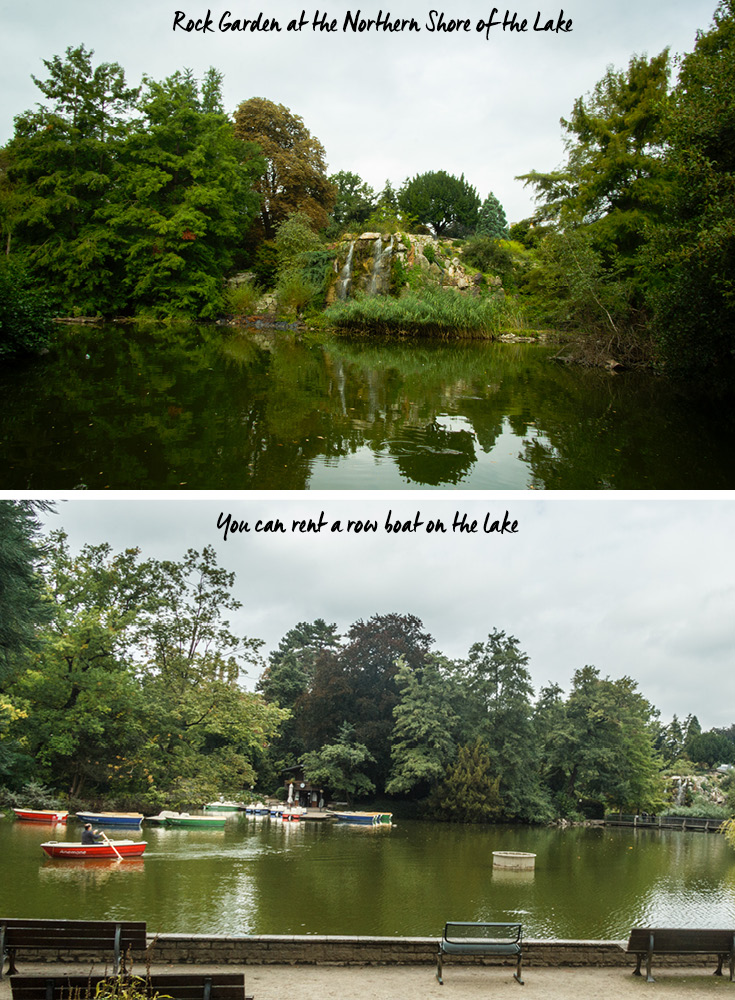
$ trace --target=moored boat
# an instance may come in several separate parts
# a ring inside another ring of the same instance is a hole
[[[368,825],[375,826],[392,824],[392,813],[350,811],[345,812],[333,812],[332,815],[336,818],[338,822],[348,823],[356,825]]]
[[[228,816],[211,813],[204,815],[189,815],[184,813],[174,816],[167,816],[165,821],[167,826],[175,828],[193,828],[216,829],[223,829]]]
[[[214,801],[205,804],[204,809],[207,812],[236,812],[245,811],[245,804],[233,801]]]
[[[68,811],[58,810],[42,810],[22,809],[14,808],[13,811],[16,818],[24,821],[54,823],[66,823],[68,814]]]
[[[91,859],[96,858],[107,859],[140,857],[144,852],[147,845],[146,841],[119,840],[115,841],[108,841],[92,844],[84,844],[77,842],[44,842],[40,846],[49,857],[66,859],[83,858]]]
[[[82,823],[91,823],[94,825],[109,826],[132,829],[140,829],[142,825],[143,813],[125,812],[77,812],[76,816]]]

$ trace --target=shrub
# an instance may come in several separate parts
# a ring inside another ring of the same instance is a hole
[[[288,314],[301,314],[314,298],[317,291],[303,276],[300,272],[290,272],[280,281],[276,289],[276,294],[279,311]]]
[[[224,294],[225,312],[237,316],[247,316],[252,314],[255,310],[262,293],[259,287],[249,282],[243,284],[228,286]]]
[[[51,310],[45,293],[35,287],[26,269],[17,260],[0,257],[0,359],[34,353],[47,348],[50,342],[53,328]]]

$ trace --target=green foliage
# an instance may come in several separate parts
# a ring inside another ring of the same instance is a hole
[[[291,272],[296,272],[301,270],[304,255],[310,252],[322,250],[324,246],[324,241],[314,230],[310,218],[303,212],[295,212],[280,223],[276,231],[275,242],[279,277]]]
[[[306,779],[313,784],[328,787],[334,795],[344,794],[350,803],[355,798],[363,797],[374,791],[375,786],[364,771],[364,765],[375,760],[365,745],[355,740],[354,727],[347,723],[341,727],[337,742],[322,747],[319,751],[313,751],[302,755],[299,762],[303,766]]]
[[[248,316],[254,313],[262,293],[258,286],[249,281],[235,285],[228,285],[224,294],[224,309],[226,313],[237,316]]]
[[[43,551],[38,539],[40,524],[37,518],[38,513],[52,509],[52,505],[45,501],[0,499],[0,683],[10,674],[18,658],[24,653],[38,647],[38,626],[48,622],[52,608],[45,597],[43,582],[39,572]]]
[[[348,171],[341,171],[329,177],[330,183],[336,188],[337,194],[333,212],[333,218],[339,232],[353,227],[358,228],[363,226],[375,208],[376,196],[372,188],[356,174]]]
[[[398,332],[419,335],[447,336],[452,334],[473,337],[491,337],[501,329],[506,312],[504,304],[495,299],[467,296],[455,290],[427,286],[419,292],[411,291],[396,299],[385,296],[359,297],[334,303],[325,312],[326,317],[337,329],[349,329],[378,334]]]
[[[452,709],[451,684],[451,667],[444,658],[430,655],[422,666],[413,668],[401,659],[395,681],[400,693],[400,700],[393,710],[395,722],[391,754],[393,766],[390,779],[386,785],[386,792],[393,794],[407,793],[417,788],[434,787],[442,777],[455,752],[455,742],[452,735],[458,721]]]
[[[477,225],[480,200],[475,189],[462,176],[457,178],[442,171],[420,174],[404,183],[398,195],[398,204],[401,212],[411,216],[421,224],[430,226],[435,236],[440,236],[450,229],[457,230],[454,235],[466,235],[466,231],[474,231]]]
[[[223,310],[223,273],[231,266],[233,254],[258,206],[251,186],[263,166],[254,146],[238,142],[220,106],[219,91],[222,76],[211,69],[200,86],[190,73],[179,72],[160,83],[148,79],[139,107],[143,114],[142,126],[131,133],[121,155],[121,201],[110,206],[107,216],[112,229],[126,247],[125,290],[136,311],[162,316],[184,315],[210,319]]]
[[[508,235],[508,226],[504,208],[491,191],[479,209],[476,231],[477,235],[489,237],[498,240],[506,239]]]
[[[46,349],[51,341],[53,327],[51,310],[46,293],[38,287],[27,270],[20,261],[6,256],[0,258],[0,359],[20,357]]]
[[[468,240],[462,249],[462,259],[469,265],[485,273],[489,273],[500,277],[505,288],[510,288],[514,285],[515,257],[510,247],[509,243],[488,235],[476,235]]]
[[[735,71],[735,0],[722,0],[716,11],[712,29],[699,35],[693,52],[684,56],[667,118],[668,148],[665,164],[673,176],[673,187],[664,224],[655,232],[647,262],[652,290],[655,328],[667,367],[674,372],[699,372],[734,357],[732,331],[735,314],[735,161],[733,150]]]
[[[558,803],[566,803],[567,808],[577,803],[635,812],[659,810],[663,800],[663,787],[660,772],[661,761],[655,753],[651,706],[637,690],[635,682],[626,677],[614,681],[600,676],[596,668],[587,666],[574,673],[572,690],[566,704],[561,703],[557,692],[549,691],[538,710],[537,727],[543,735],[542,768],[546,780]]]
[[[434,819],[466,823],[483,823],[497,821],[503,813],[503,803],[499,788],[501,779],[496,773],[487,747],[479,740],[470,745],[463,745],[459,749],[456,761],[447,769],[446,776],[430,797],[428,804],[429,815]]]

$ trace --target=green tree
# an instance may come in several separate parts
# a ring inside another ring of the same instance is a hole
[[[435,236],[439,237],[451,228],[458,235],[465,235],[476,230],[480,200],[476,190],[465,179],[463,174],[459,179],[441,170],[418,175],[404,183],[398,195],[398,204],[401,211],[416,219],[420,223],[431,228]]]
[[[639,811],[655,811],[662,801],[661,763],[655,752],[651,705],[637,690],[636,683],[626,676],[614,681],[600,676],[596,668],[587,666],[574,673],[572,690],[560,716],[547,726],[542,754],[546,771],[557,778],[557,800],[566,812],[599,813],[606,808]]]
[[[114,233],[105,222],[103,210],[114,196],[116,158],[129,127],[129,119],[138,91],[126,85],[123,69],[116,63],[92,66],[93,53],[82,46],[67,48],[65,60],[58,56],[44,62],[49,74],[46,80],[33,79],[48,102],[15,118],[15,135],[6,148],[8,197],[5,213],[6,244],[27,252],[34,274],[44,280],[61,308],[94,314],[104,309],[119,287],[123,265]]]
[[[733,137],[735,124],[735,0],[723,0],[718,5],[710,31],[699,33],[693,52],[684,56],[666,120],[668,145],[666,164],[674,178],[664,223],[656,230],[652,243],[649,262],[655,327],[665,363],[672,372],[699,372],[733,357],[732,331],[735,314],[735,155]]]
[[[404,661],[400,661],[395,680],[401,698],[392,711],[395,721],[391,754],[394,766],[385,789],[390,795],[431,789],[444,776],[447,765],[456,755],[455,735],[458,721],[453,706],[452,690],[456,687],[453,676],[453,664],[441,656],[430,654],[423,665],[413,668]]]
[[[30,773],[30,758],[13,734],[13,726],[28,715],[23,708],[17,707],[10,692],[14,675],[21,669],[24,659],[38,650],[40,633],[51,615],[51,603],[46,599],[44,583],[39,570],[44,550],[39,539],[40,525],[37,514],[53,508],[51,504],[43,501],[2,499],[0,503],[0,778],[16,785]]]
[[[504,812],[502,797],[500,791],[500,776],[496,773],[487,747],[479,740],[472,744],[460,746],[456,759],[448,768],[444,779],[430,796],[429,805],[431,815],[438,820],[467,823],[483,823],[497,821]]]
[[[356,798],[363,797],[373,792],[375,787],[363,768],[374,759],[364,744],[356,742],[354,728],[347,722],[341,728],[336,742],[322,747],[319,751],[307,752],[300,759],[306,779],[312,784],[326,787],[336,796],[343,794],[350,803]]]
[[[485,642],[473,644],[462,667],[467,703],[464,725],[468,743],[479,741],[488,747],[496,774],[500,776],[500,793],[508,816],[525,820],[545,818],[549,806],[540,785],[538,752],[533,723],[532,697],[533,693],[527,655],[520,650],[518,639],[494,628]]]
[[[317,138],[312,136],[301,118],[282,105],[257,97],[241,103],[235,113],[235,134],[239,139],[258,144],[265,161],[265,169],[261,171],[255,185],[261,200],[259,221],[261,234],[265,239],[272,239],[279,223],[296,211],[303,211],[311,220],[316,230],[326,228],[336,197],[336,188],[327,177],[326,170],[325,150]]]
[[[499,240],[508,238],[508,225],[505,212],[501,204],[494,194],[490,192],[479,209],[476,230],[477,234]]]
[[[210,319],[223,310],[224,277],[259,207],[253,186],[263,166],[254,145],[237,140],[220,101],[221,73],[210,68],[200,86],[189,71],[176,73],[160,83],[147,78],[139,106],[143,120],[130,134],[121,153],[119,197],[104,214],[126,253],[124,292],[135,310],[165,316],[180,314]]]
[[[141,635],[142,614],[151,598],[148,564],[138,562],[138,550],[129,550],[114,557],[108,545],[86,546],[76,558],[70,552],[63,531],[51,534],[44,570],[54,618],[42,634],[42,645],[15,678],[9,694],[25,714],[13,727],[20,744],[37,763],[41,778],[77,797],[86,789],[105,781],[110,763],[130,745],[137,687],[128,663],[131,652]]]
[[[534,171],[519,178],[536,189],[539,203],[537,218],[558,221],[564,226],[593,225],[598,246],[611,258],[620,257],[631,263],[645,236],[646,225],[663,211],[668,191],[667,174],[662,157],[664,134],[663,120],[669,79],[668,49],[649,59],[645,56],[632,56],[626,71],[608,70],[589,95],[576,99],[570,118],[560,120],[566,135],[567,163],[563,169],[544,174]]]
[[[376,204],[376,195],[372,188],[357,174],[347,171],[341,171],[330,176],[329,181],[336,189],[337,193],[333,211],[333,217],[334,221],[340,229],[362,226],[370,216]]]

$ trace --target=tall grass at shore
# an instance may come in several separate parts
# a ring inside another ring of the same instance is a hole
[[[335,328],[379,334],[400,333],[431,336],[458,336],[490,339],[502,329],[507,319],[508,310],[504,300],[465,295],[453,289],[425,288],[420,293],[409,291],[397,299],[386,296],[358,296],[353,299],[335,302],[325,312],[325,317]]]

